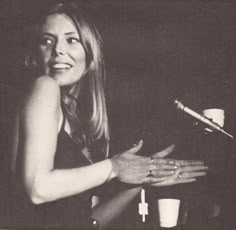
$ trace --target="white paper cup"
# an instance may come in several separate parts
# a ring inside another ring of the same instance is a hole
[[[210,119],[211,119],[216,123],[222,127],[224,126],[225,116],[224,110],[223,109],[213,108],[211,109],[206,109],[202,111],[203,115]],[[209,128],[205,130],[210,131],[212,132],[213,130],[209,129]]]
[[[160,226],[163,227],[169,228],[174,227],[177,225],[178,219],[179,214],[180,200],[176,199],[159,199],[157,200],[158,204],[159,218]]]

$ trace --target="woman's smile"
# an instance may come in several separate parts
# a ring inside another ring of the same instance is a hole
[[[55,62],[51,64],[50,65],[50,72],[53,73],[64,73],[64,72],[69,70],[74,67],[72,65],[68,63],[59,62]]]

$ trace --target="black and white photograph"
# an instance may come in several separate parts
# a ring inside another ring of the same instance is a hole
[[[236,2],[231,0],[28,0],[0,0],[0,207],[0,230],[230,230],[236,230]]]

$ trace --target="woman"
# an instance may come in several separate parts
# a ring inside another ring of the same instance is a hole
[[[70,3],[59,3],[53,5],[45,13],[35,28],[26,60],[26,64],[32,71],[33,78],[30,90],[26,92],[16,123],[15,138],[12,161],[12,166],[15,177],[14,184],[15,184],[13,204],[15,215],[14,225],[29,228],[37,228],[89,229],[93,222],[91,217],[97,219],[101,227],[105,228],[141,190],[140,184],[150,184],[156,186],[162,186],[195,181],[196,177],[206,175],[206,168],[201,161],[176,161],[165,159],[161,159],[173,151],[173,146],[147,157],[135,154],[141,150],[142,141],[133,147],[108,159],[109,145],[109,133],[103,84],[104,76],[104,67],[100,36],[94,27],[90,25],[77,6]],[[121,182],[135,185],[123,191],[113,198],[100,205],[95,198],[96,193],[94,189],[115,178]]]

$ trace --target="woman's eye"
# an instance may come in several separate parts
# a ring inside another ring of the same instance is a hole
[[[79,39],[74,37],[71,37],[67,39],[68,43],[71,44],[75,43],[79,43],[81,41]]]
[[[54,44],[54,42],[52,38],[44,37],[40,39],[40,45],[45,45],[43,46],[50,45]]]

